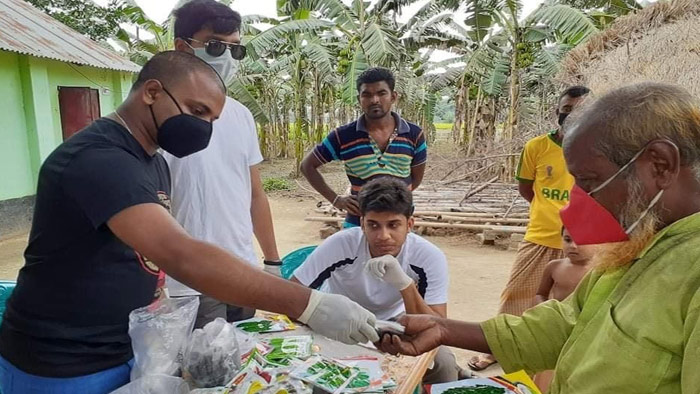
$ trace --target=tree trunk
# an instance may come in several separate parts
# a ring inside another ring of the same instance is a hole
[[[467,145],[467,149],[466,154],[468,158],[471,155],[474,149],[475,143],[476,128],[479,126],[478,121],[480,117],[480,113],[482,112],[483,100],[484,95],[479,85],[478,89],[473,112]]]
[[[517,45],[521,42],[518,31],[513,43],[513,51],[510,70],[510,84],[509,93],[510,105],[504,139],[509,142],[507,145],[508,153],[512,153],[512,146],[511,142],[514,136],[518,135],[518,122],[520,102],[520,82],[518,64],[518,54]],[[515,160],[513,156],[506,160],[505,175],[507,179],[514,171]]]
[[[289,141],[290,109],[288,103],[285,98],[283,106],[282,122],[281,129],[281,134],[282,140],[280,157],[289,158],[289,150],[288,152]]]
[[[464,76],[461,81],[458,93],[455,102],[455,113],[454,122],[452,126],[452,140],[455,144],[459,142],[462,131],[462,125],[464,113],[464,105],[467,100],[468,102],[468,94],[469,93],[465,94],[465,90],[468,92],[465,82]]]

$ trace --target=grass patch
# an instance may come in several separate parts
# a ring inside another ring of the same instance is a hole
[[[434,123],[435,128],[438,130],[451,130],[453,126],[453,123]]]
[[[270,177],[272,178],[267,178],[263,179],[263,188],[265,192],[277,191],[284,190],[291,190],[291,184],[289,180],[282,178]]]

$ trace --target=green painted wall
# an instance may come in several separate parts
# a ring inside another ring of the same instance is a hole
[[[34,194],[39,170],[42,162],[63,140],[61,126],[58,93],[59,86],[68,87],[90,87],[99,91],[100,111],[103,116],[113,111],[126,97],[131,85],[132,74],[77,65],[0,51],[0,106],[5,112],[0,118],[0,171],[0,200],[4,200]]]
[[[35,183],[32,175],[24,111],[19,61],[20,56],[10,52],[0,51],[0,107],[2,111],[0,118],[0,200],[29,195],[34,193]]]

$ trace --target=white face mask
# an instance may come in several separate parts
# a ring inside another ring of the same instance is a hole
[[[239,69],[239,62],[231,57],[229,49],[226,50],[221,56],[215,57],[212,56],[207,53],[205,48],[193,48],[195,56],[205,61],[215,69],[227,87],[232,83]]]

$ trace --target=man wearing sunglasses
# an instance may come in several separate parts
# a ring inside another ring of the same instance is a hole
[[[172,196],[172,212],[178,222],[194,237],[221,246],[256,267],[257,259],[253,243],[253,234],[257,238],[264,256],[266,271],[278,275],[280,263],[269,204],[263,189],[258,167],[263,158],[259,148],[255,121],[247,108],[233,98],[227,97],[221,116],[214,124],[211,142],[207,149],[182,159],[166,153],[165,158],[169,165],[173,183]],[[239,61],[245,57],[246,49],[240,43],[241,16],[216,0],[193,0],[174,11],[175,50],[193,54],[210,64],[219,74],[227,86],[232,82],[238,69]],[[170,297],[200,295],[200,307],[195,327],[201,327],[219,316],[233,322],[254,316],[255,310],[225,304],[203,295],[169,277],[166,282]]]

